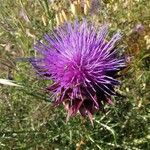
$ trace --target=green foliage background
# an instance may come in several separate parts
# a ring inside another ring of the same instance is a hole
[[[0,85],[0,149],[5,150],[18,150],[22,149],[37,150],[51,150],[56,149],[75,150],[97,150],[95,149],[106,150],[112,149],[121,150],[146,150],[150,149],[150,104],[149,100],[150,96],[150,88],[149,84],[150,80],[150,13],[150,0],[134,0],[130,1],[120,0],[103,0],[95,17],[89,15],[88,18],[94,21],[101,22],[109,21],[111,31],[120,30],[123,34],[123,38],[122,43],[125,47],[125,54],[132,56],[132,57],[127,69],[123,71],[122,84],[117,90],[123,96],[115,97],[113,106],[107,106],[107,113],[105,114],[98,112],[94,117],[94,127],[91,125],[89,120],[82,118],[78,115],[66,123],[66,113],[62,106],[54,109],[51,105],[51,101],[43,89],[48,83],[36,77],[30,64],[17,58],[27,58],[31,56],[36,55],[32,47],[35,40],[40,39],[44,33],[49,31],[55,26],[54,16],[54,12],[48,0],[1,0],[0,7],[0,78],[11,79],[15,80],[23,86],[23,88],[15,87],[11,87],[4,85]],[[133,28],[140,23],[144,26],[144,31],[140,32],[133,32]]]

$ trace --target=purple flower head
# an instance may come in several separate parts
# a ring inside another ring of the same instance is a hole
[[[103,106],[107,103],[111,103],[111,96],[116,95],[114,88],[116,86],[120,83],[116,78],[119,71],[125,67],[125,59],[120,57],[116,48],[116,42],[121,39],[120,33],[115,33],[109,41],[105,40],[108,33],[108,27],[109,26],[105,25],[98,29],[94,27],[94,25],[87,23],[85,20],[81,22],[76,21],[73,23],[66,23],[64,26],[57,29],[50,34],[46,34],[43,38],[45,42],[39,42],[35,45],[35,49],[39,52],[40,56],[37,58],[32,59],[32,63],[40,75],[42,75],[47,78],[53,81],[53,84],[46,88],[54,95],[54,105],[56,106],[63,103],[68,111],[68,117],[73,116],[78,112],[83,116],[88,116],[92,122],[92,117],[95,111],[99,110],[103,110]]]
[[[144,26],[143,25],[139,23],[140,24],[136,24],[135,28],[134,26],[134,31],[139,32],[139,33],[144,31]]]

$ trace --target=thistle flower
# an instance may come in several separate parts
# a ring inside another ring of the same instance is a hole
[[[144,26],[143,25],[139,23],[138,25],[137,23],[133,30],[133,32],[136,32],[140,34],[143,33],[144,29]]]
[[[36,69],[39,75],[41,75],[48,79],[53,81],[53,84],[46,89],[53,94],[54,101],[54,105],[57,106],[63,103],[68,112],[67,118],[74,116],[78,111],[83,116],[88,116],[92,122],[92,117],[95,111],[99,110],[103,110],[104,105],[107,103],[112,103],[111,96],[116,95],[114,88],[116,86],[120,83],[116,78],[119,71],[125,67],[125,63],[124,58],[120,58],[118,51],[115,46],[116,42],[121,39],[120,33],[114,34],[111,40],[107,41],[106,37],[108,33],[108,26],[104,25],[99,29],[94,27],[94,25],[87,23],[85,20],[81,22],[76,21],[73,23],[67,23],[62,27],[56,29],[50,34],[46,34],[43,38],[45,42],[38,42],[35,46],[35,48],[41,56],[33,58],[31,62]]]
[[[141,24],[137,24],[134,29],[137,31],[143,31],[144,30],[144,26]]]

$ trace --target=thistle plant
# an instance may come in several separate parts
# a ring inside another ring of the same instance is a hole
[[[68,112],[67,118],[75,115],[78,111],[83,116],[88,116],[92,122],[94,112],[98,110],[103,110],[106,103],[112,104],[111,96],[117,95],[114,89],[120,83],[117,79],[117,73],[125,67],[125,60],[118,55],[118,51],[115,44],[121,39],[121,34],[117,32],[108,42],[105,37],[108,35],[108,26],[104,25],[96,29],[92,23],[89,23],[85,20],[81,22],[75,21],[72,23],[68,22],[62,26],[56,29],[50,34],[46,34],[43,38],[43,42],[38,42],[35,46],[35,48],[41,56],[33,58],[31,62],[39,74],[54,82],[47,89],[53,96],[54,101],[54,105],[57,106],[62,103],[64,104]]]
[[[75,1],[69,0],[3,0],[0,6],[0,111],[0,149],[5,150],[10,149],[43,149],[47,150],[51,149],[82,150],[109,150],[113,149],[132,150],[146,150],[150,149],[150,129],[149,125],[150,121],[150,89],[150,16],[149,10],[150,5],[149,1],[136,0],[132,1],[114,0],[91,0],[91,4],[86,16],[84,12],[84,6],[82,2],[79,11],[76,6]],[[127,67],[122,71],[124,64],[119,62],[110,66],[109,64],[123,59],[125,53],[127,56]],[[91,125],[88,116],[93,117],[94,128]],[[74,16],[70,4],[75,6],[76,12]],[[110,76],[115,82],[103,76]],[[93,5],[93,2],[99,2],[100,5]],[[119,33],[114,32],[120,29],[122,38]],[[69,120],[66,124],[65,119],[67,115]],[[115,41],[109,45],[111,46],[105,47],[111,41]],[[33,42],[35,45],[35,52],[33,49]],[[53,103],[57,108],[51,107]],[[33,66],[29,64],[30,59]],[[109,25],[102,25],[107,22]],[[58,21],[55,19],[58,15]],[[72,77],[76,79],[69,80]],[[86,21],[82,21],[84,17]],[[79,109],[75,106],[80,106]],[[36,42],[39,38],[41,40]],[[78,19],[79,21],[73,22]]]

